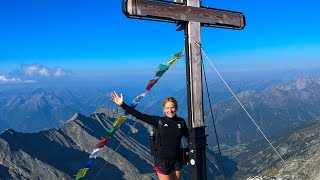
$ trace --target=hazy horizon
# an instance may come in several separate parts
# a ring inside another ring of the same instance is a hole
[[[184,36],[183,31],[176,31],[177,26],[173,24],[148,21],[140,21],[126,18],[122,12],[121,1],[103,1],[99,0],[91,1],[46,1],[34,0],[26,2],[17,0],[5,0],[0,2],[0,50],[0,84],[11,83],[63,83],[82,82],[99,84],[100,83],[111,83],[121,86],[125,84],[144,84],[153,77],[157,66],[161,63],[166,63],[176,53],[184,49]],[[237,2],[229,0],[225,1],[217,1],[203,0],[202,5],[216,8],[242,12],[246,18],[246,27],[242,30],[231,30],[203,27],[201,32],[203,49],[210,59],[222,73],[226,79],[233,80],[270,79],[293,78],[299,74],[320,74],[315,72],[320,69],[320,36],[316,36],[318,29],[317,19],[320,15],[317,10],[320,4],[318,1],[301,1],[285,2],[273,0],[254,2],[247,0]],[[174,81],[173,86],[179,86],[184,85],[185,73],[185,57],[182,57],[169,81]],[[208,76],[217,77],[204,56],[203,60],[206,66]]]

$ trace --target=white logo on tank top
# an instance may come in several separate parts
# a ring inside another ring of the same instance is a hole
[[[165,127],[168,127],[168,124],[164,124]]]
[[[181,128],[181,125],[179,124],[177,124],[179,129]]]

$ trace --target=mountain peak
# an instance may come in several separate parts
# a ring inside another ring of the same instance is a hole
[[[248,90],[247,90],[240,92],[237,96],[240,98],[246,98],[255,93],[257,91],[250,89]]]
[[[302,77],[298,79],[297,78],[296,82],[292,83],[288,85],[284,85],[277,87],[280,89],[284,90],[288,90],[295,89],[300,90],[304,89],[313,85],[320,85],[320,81],[311,77]]]
[[[313,84],[319,84],[316,80],[310,77],[302,77],[304,78],[299,78],[296,82],[296,86],[300,89],[304,89],[304,88],[309,86]]]
[[[0,133],[0,135],[10,134],[14,134],[16,131],[12,129],[7,129],[3,131]]]
[[[81,114],[82,113],[77,113],[71,117],[69,121],[73,121],[77,119],[81,121],[82,121],[87,118],[86,116]]]

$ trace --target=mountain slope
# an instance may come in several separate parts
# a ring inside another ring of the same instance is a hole
[[[36,133],[23,133],[8,129],[0,134],[0,172],[0,179],[72,179],[79,169],[83,168],[85,164],[89,161],[88,157],[101,137],[107,129],[111,127],[116,117],[120,114],[124,113],[122,109],[117,109],[111,110],[104,108],[99,108],[96,113],[92,114],[88,117],[77,113],[60,128],[47,130]],[[149,143],[149,133],[146,127],[142,123],[127,119],[121,127],[110,140],[86,175],[87,179],[104,179],[111,176],[116,180],[126,179],[130,180],[151,179],[158,179],[153,169],[153,158],[150,154]],[[208,178],[211,179],[218,175],[221,176],[221,172],[220,167],[216,165],[218,155],[209,150],[210,155],[207,161],[208,174]],[[188,166],[184,166],[183,173],[183,179],[189,179],[189,170]],[[224,157],[234,168],[236,163],[227,157]],[[233,170],[231,174],[235,173]]]
[[[106,128],[110,126],[114,119],[110,119],[104,114],[97,114],[86,117],[78,113],[61,128],[44,131],[37,133],[21,133],[11,130],[7,130],[0,134],[0,140],[1,164],[0,171],[2,172],[0,178],[5,179],[9,178],[16,179],[72,179],[79,169],[81,169],[89,159],[90,154],[101,135],[106,131]],[[118,179],[152,179],[155,175],[152,169],[152,158],[149,154],[149,149],[142,145],[131,137],[126,137],[124,132],[130,128],[124,126],[123,130],[119,130],[104,149],[88,172],[87,176],[90,180],[94,177],[99,179],[113,175]],[[135,136],[148,136],[146,129]],[[113,149],[118,146],[121,141],[122,146],[115,152]],[[144,128],[141,124],[138,128]],[[102,167],[104,169],[98,173]]]
[[[283,131],[292,129],[299,124],[312,121],[314,119],[320,117],[320,98],[319,94],[320,90],[320,81],[312,78],[302,78],[292,83],[283,83],[265,89],[261,91],[249,90],[241,92],[237,96],[252,117],[267,136],[274,135]],[[221,142],[231,145],[253,142],[262,138],[262,137],[253,123],[238,103],[233,97],[228,100],[217,104],[214,108],[214,115],[219,135]],[[211,116],[209,111],[206,111],[207,117],[205,124],[208,125],[207,132],[213,132],[213,126]],[[214,144],[213,137],[209,140],[209,144]]]
[[[280,136],[271,138],[271,141],[273,145],[284,160],[286,164],[286,166],[275,152],[265,140],[253,144],[237,146],[231,150],[224,152],[231,158],[237,162],[239,170],[236,174],[237,177],[247,177],[250,175],[257,175],[271,177],[291,177],[288,179],[294,179],[293,176],[305,180],[315,180],[320,179],[320,152],[319,148],[320,144],[320,120],[319,120],[297,128],[289,132],[284,133]]]

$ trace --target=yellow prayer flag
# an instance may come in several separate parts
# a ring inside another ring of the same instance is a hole
[[[174,57],[168,62],[166,63],[169,65],[170,65],[176,60],[180,58],[181,58],[182,55],[184,51],[182,51],[174,55]]]
[[[86,174],[89,168],[84,168],[80,170],[79,170],[76,176],[76,178],[77,180],[83,178]]]
[[[122,115],[118,117],[115,121],[113,125],[113,126],[117,127],[121,127],[119,126],[125,121],[127,117],[124,115]]]

